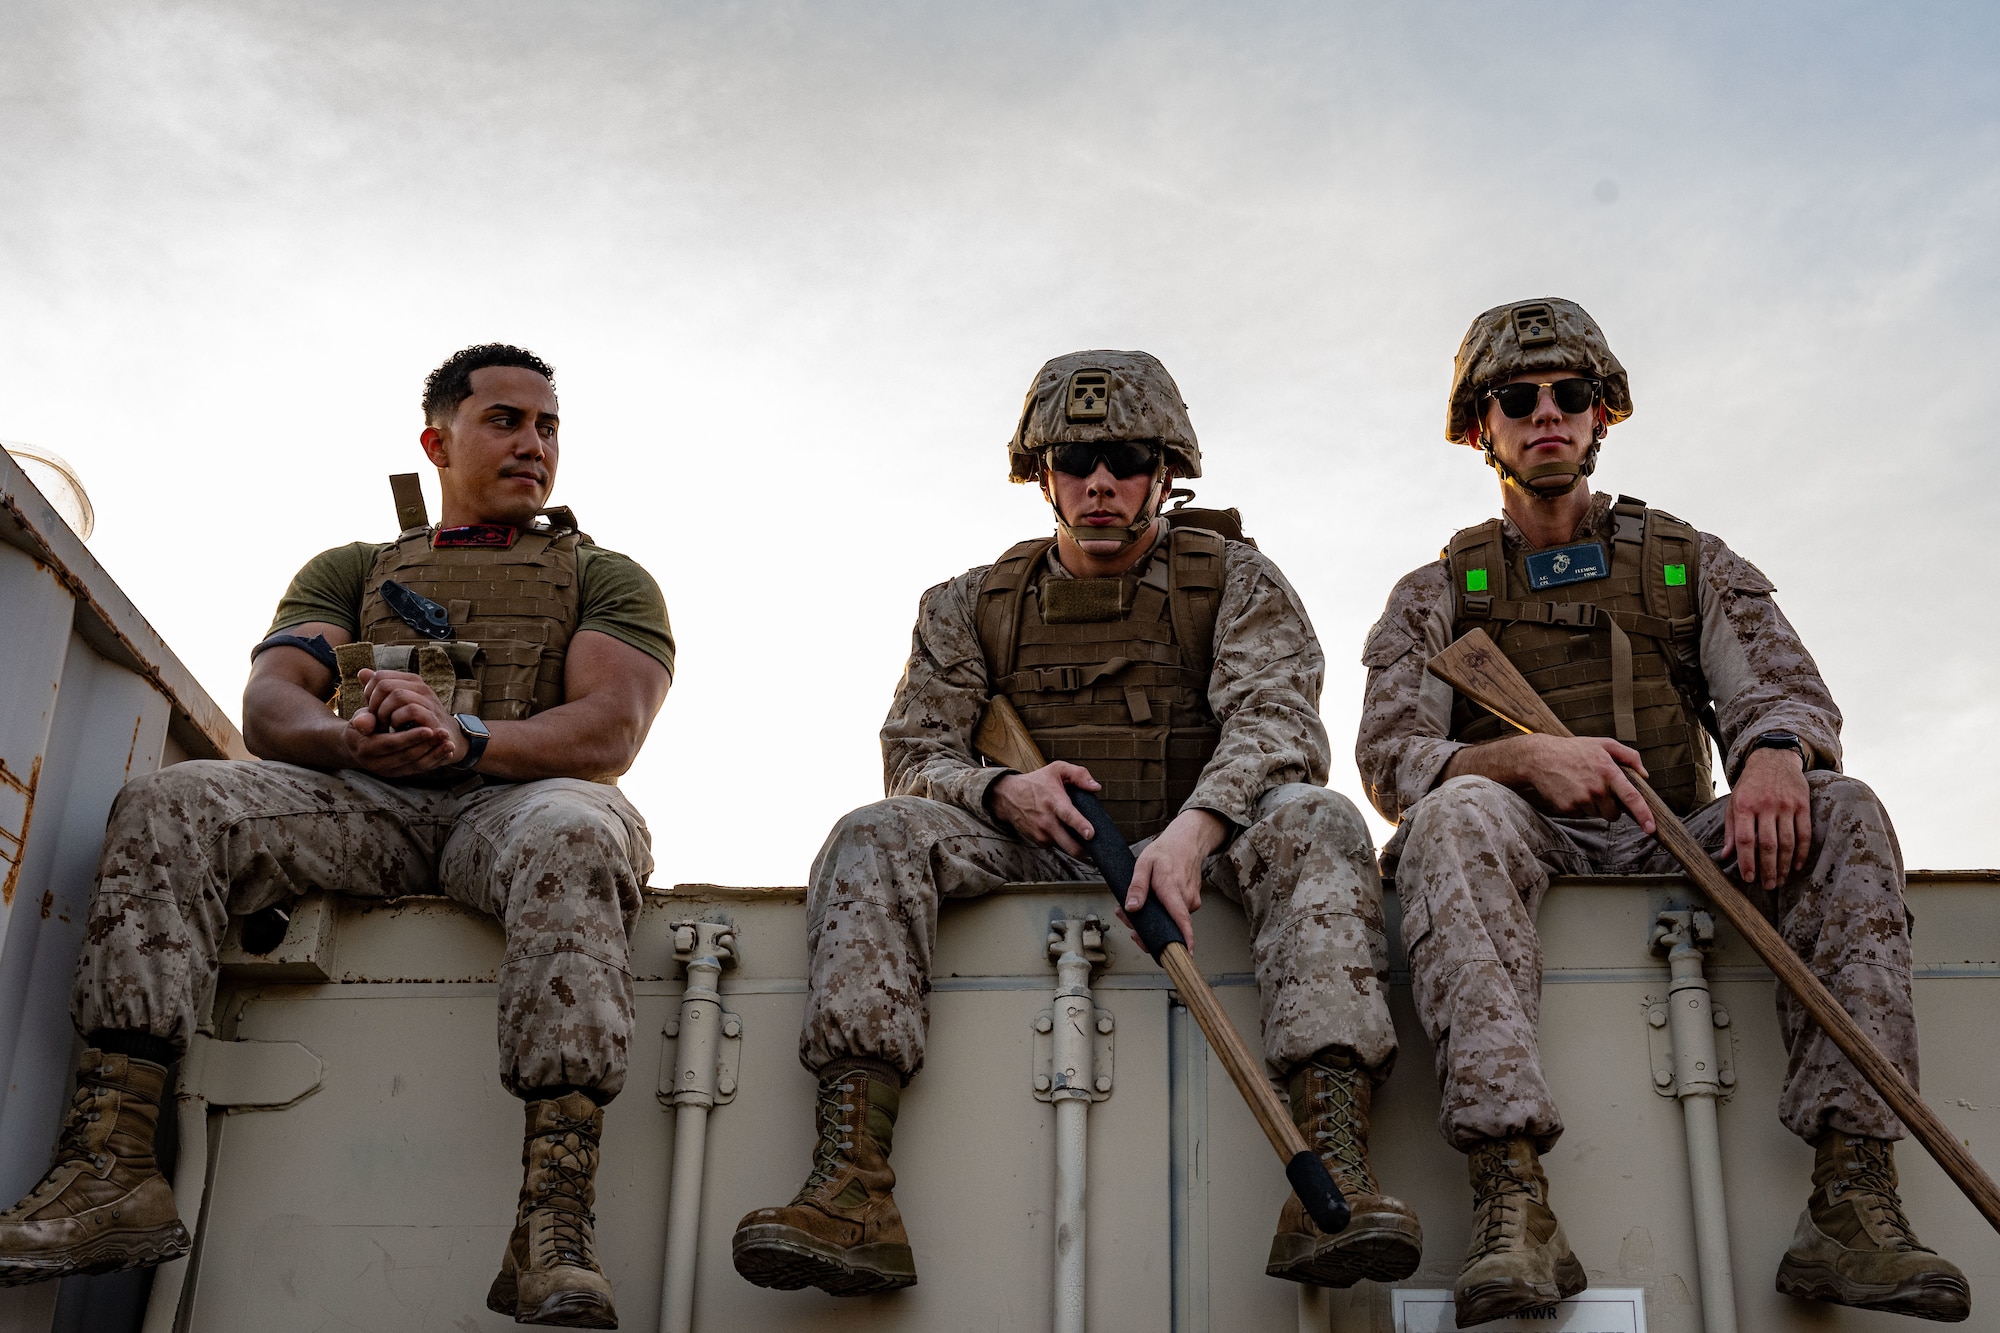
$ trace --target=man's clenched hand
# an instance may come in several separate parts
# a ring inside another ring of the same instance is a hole
[[[994,815],[1012,827],[1022,837],[1037,846],[1053,846],[1071,857],[1084,857],[1083,842],[1094,836],[1094,830],[1072,803],[1065,788],[1072,784],[1094,793],[1102,787],[1082,766],[1056,760],[1029,774],[1010,774],[997,780],[991,790],[990,802]]]
[[[365,691],[365,705],[350,719],[342,738],[351,760],[347,766],[388,778],[415,776],[464,758],[470,746],[454,719],[447,714],[428,685],[416,673],[364,669],[358,674]]]

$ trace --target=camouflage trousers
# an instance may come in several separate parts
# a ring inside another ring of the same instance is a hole
[[[615,1095],[625,1078],[634,1011],[626,948],[652,862],[645,822],[615,787],[567,778],[505,784],[469,780],[450,789],[398,785],[355,771],[325,772],[271,762],[193,761],[172,765],[127,784],[113,805],[72,996],[72,1018],[81,1034],[111,1029],[150,1032],[184,1051],[211,1002],[228,916],[247,915],[313,888],[378,899],[435,892],[500,919],[507,942],[499,977],[499,1066],[502,1083],[512,1092],[569,1084]]]
[[[915,797],[898,797],[855,810],[837,823],[814,863],[809,894],[809,990],[800,1048],[802,1063],[814,1072],[844,1055],[877,1058],[913,1075],[924,1062],[932,958],[941,900],[978,897],[1012,881],[1071,881],[1099,879],[1097,869],[1051,848],[1039,848],[957,807]],[[1269,791],[1259,804],[1257,820],[1205,864],[1203,885],[1242,904],[1251,927],[1266,1059],[1280,1074],[1329,1046],[1349,1050],[1379,1078],[1386,1076],[1397,1046],[1386,1002],[1386,956],[1380,881],[1367,828],[1349,800],[1323,788],[1296,783]]]
[[[1416,1012],[1436,1046],[1442,1132],[1461,1151],[1486,1138],[1527,1134],[1547,1149],[1562,1133],[1562,1122],[1542,1070],[1537,1039],[1542,962],[1535,920],[1552,874],[1675,872],[1680,868],[1633,820],[1551,819],[1538,814],[1518,793],[1482,777],[1461,777],[1446,782],[1412,808],[1389,849],[1403,910],[1402,938],[1410,958]],[[1749,891],[1792,947],[1881,1050],[1916,1083],[1917,1043],[1911,992],[1911,953],[1900,850],[1888,816],[1867,785],[1831,771],[1808,772],[1813,836],[1806,867],[1774,894]],[[1778,1113],[1788,1130],[1809,1139],[1827,1128],[1886,1139],[1902,1138],[1902,1124],[1784,987],[1777,987],[1777,1012],[1789,1059]],[[1721,798],[1686,819],[1690,831],[1713,855],[1724,847],[1727,800]]]

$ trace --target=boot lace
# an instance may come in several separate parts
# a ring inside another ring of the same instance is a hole
[[[1847,1175],[1828,1192],[1835,1198],[1852,1196],[1870,1223],[1870,1229],[1888,1242],[1890,1248],[1927,1249],[1917,1239],[1903,1211],[1895,1182],[1891,1145],[1885,1141],[1863,1139],[1853,1147],[1853,1165]]]
[[[856,1109],[854,1101],[842,1100],[855,1094],[852,1080],[842,1079],[821,1084],[815,1111],[820,1124],[820,1135],[815,1147],[813,1167],[799,1193],[800,1199],[827,1183],[845,1167],[847,1153],[853,1149],[852,1128],[847,1116]]]
[[[1533,1196],[1529,1185],[1515,1177],[1506,1167],[1506,1157],[1486,1157],[1478,1160],[1479,1175],[1475,1183],[1476,1208],[1468,1261],[1508,1249],[1512,1237],[1525,1233],[1527,1226],[1527,1207]]]
[[[1312,1137],[1317,1151],[1331,1174],[1355,1182],[1373,1193],[1374,1183],[1366,1162],[1365,1146],[1356,1131],[1358,1106],[1355,1093],[1356,1071],[1322,1066],[1316,1068],[1317,1076],[1311,1080],[1311,1114],[1315,1129]]]
[[[591,1121],[562,1118],[543,1137],[553,1147],[541,1164],[543,1177],[534,1209],[544,1214],[546,1228],[540,1236],[544,1255],[580,1266],[594,1268],[594,1215],[585,1203],[594,1183],[596,1146],[589,1136]]]
[[[55,1165],[70,1161],[87,1161],[94,1166],[101,1164],[102,1157],[90,1142],[92,1126],[103,1114],[95,1107],[102,1090],[96,1084],[80,1080],[73,1094],[71,1106],[63,1121],[53,1159]]]
[[[1470,1248],[1472,1256],[1481,1257],[1507,1248],[1509,1237],[1523,1230],[1525,1225],[1525,1195],[1511,1190],[1486,1195],[1480,1199],[1475,1219],[1475,1229]]]

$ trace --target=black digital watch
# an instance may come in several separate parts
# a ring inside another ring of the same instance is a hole
[[[1795,733],[1784,730],[1775,730],[1758,735],[1752,740],[1746,754],[1765,748],[1792,750],[1799,756],[1802,770],[1811,767],[1810,755],[1803,741]]]
[[[454,770],[467,771],[474,770],[483,757],[491,737],[490,731],[480,718],[473,714],[461,713],[454,715],[454,719],[460,726],[468,741],[468,752],[464,758],[448,767]]]

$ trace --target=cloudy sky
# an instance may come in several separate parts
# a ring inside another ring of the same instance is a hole
[[[1998,864],[1994,568],[2000,224],[2000,21],[1991,5],[1355,4],[186,4],[18,1],[0,14],[0,434],[66,454],[96,501],[96,554],[230,712],[272,605],[297,565],[325,546],[394,533],[386,473],[416,468],[421,377],[456,346],[499,338],[532,347],[558,368],[565,427],[559,492],[601,544],[637,556],[665,586],[683,655],[678,681],[628,788],[654,826],[661,882],[800,883],[831,820],[881,792],[876,740],[921,590],[1048,526],[1034,493],[1006,485],[1003,447],[1031,374],[1049,355],[1094,345],[1152,350],[1175,372],[1208,456],[1202,502],[1234,505],[1300,590],[1326,645],[1335,788],[1361,798],[1350,756],[1364,636],[1392,582],[1498,503],[1490,473],[1440,436],[1452,351],[1472,314],[1510,298],[1565,294],[1595,313],[1631,372],[1638,413],[1612,435],[1598,479],[1716,531],[1771,575],[1848,714],[1848,767],[1885,794],[1914,867]]]

